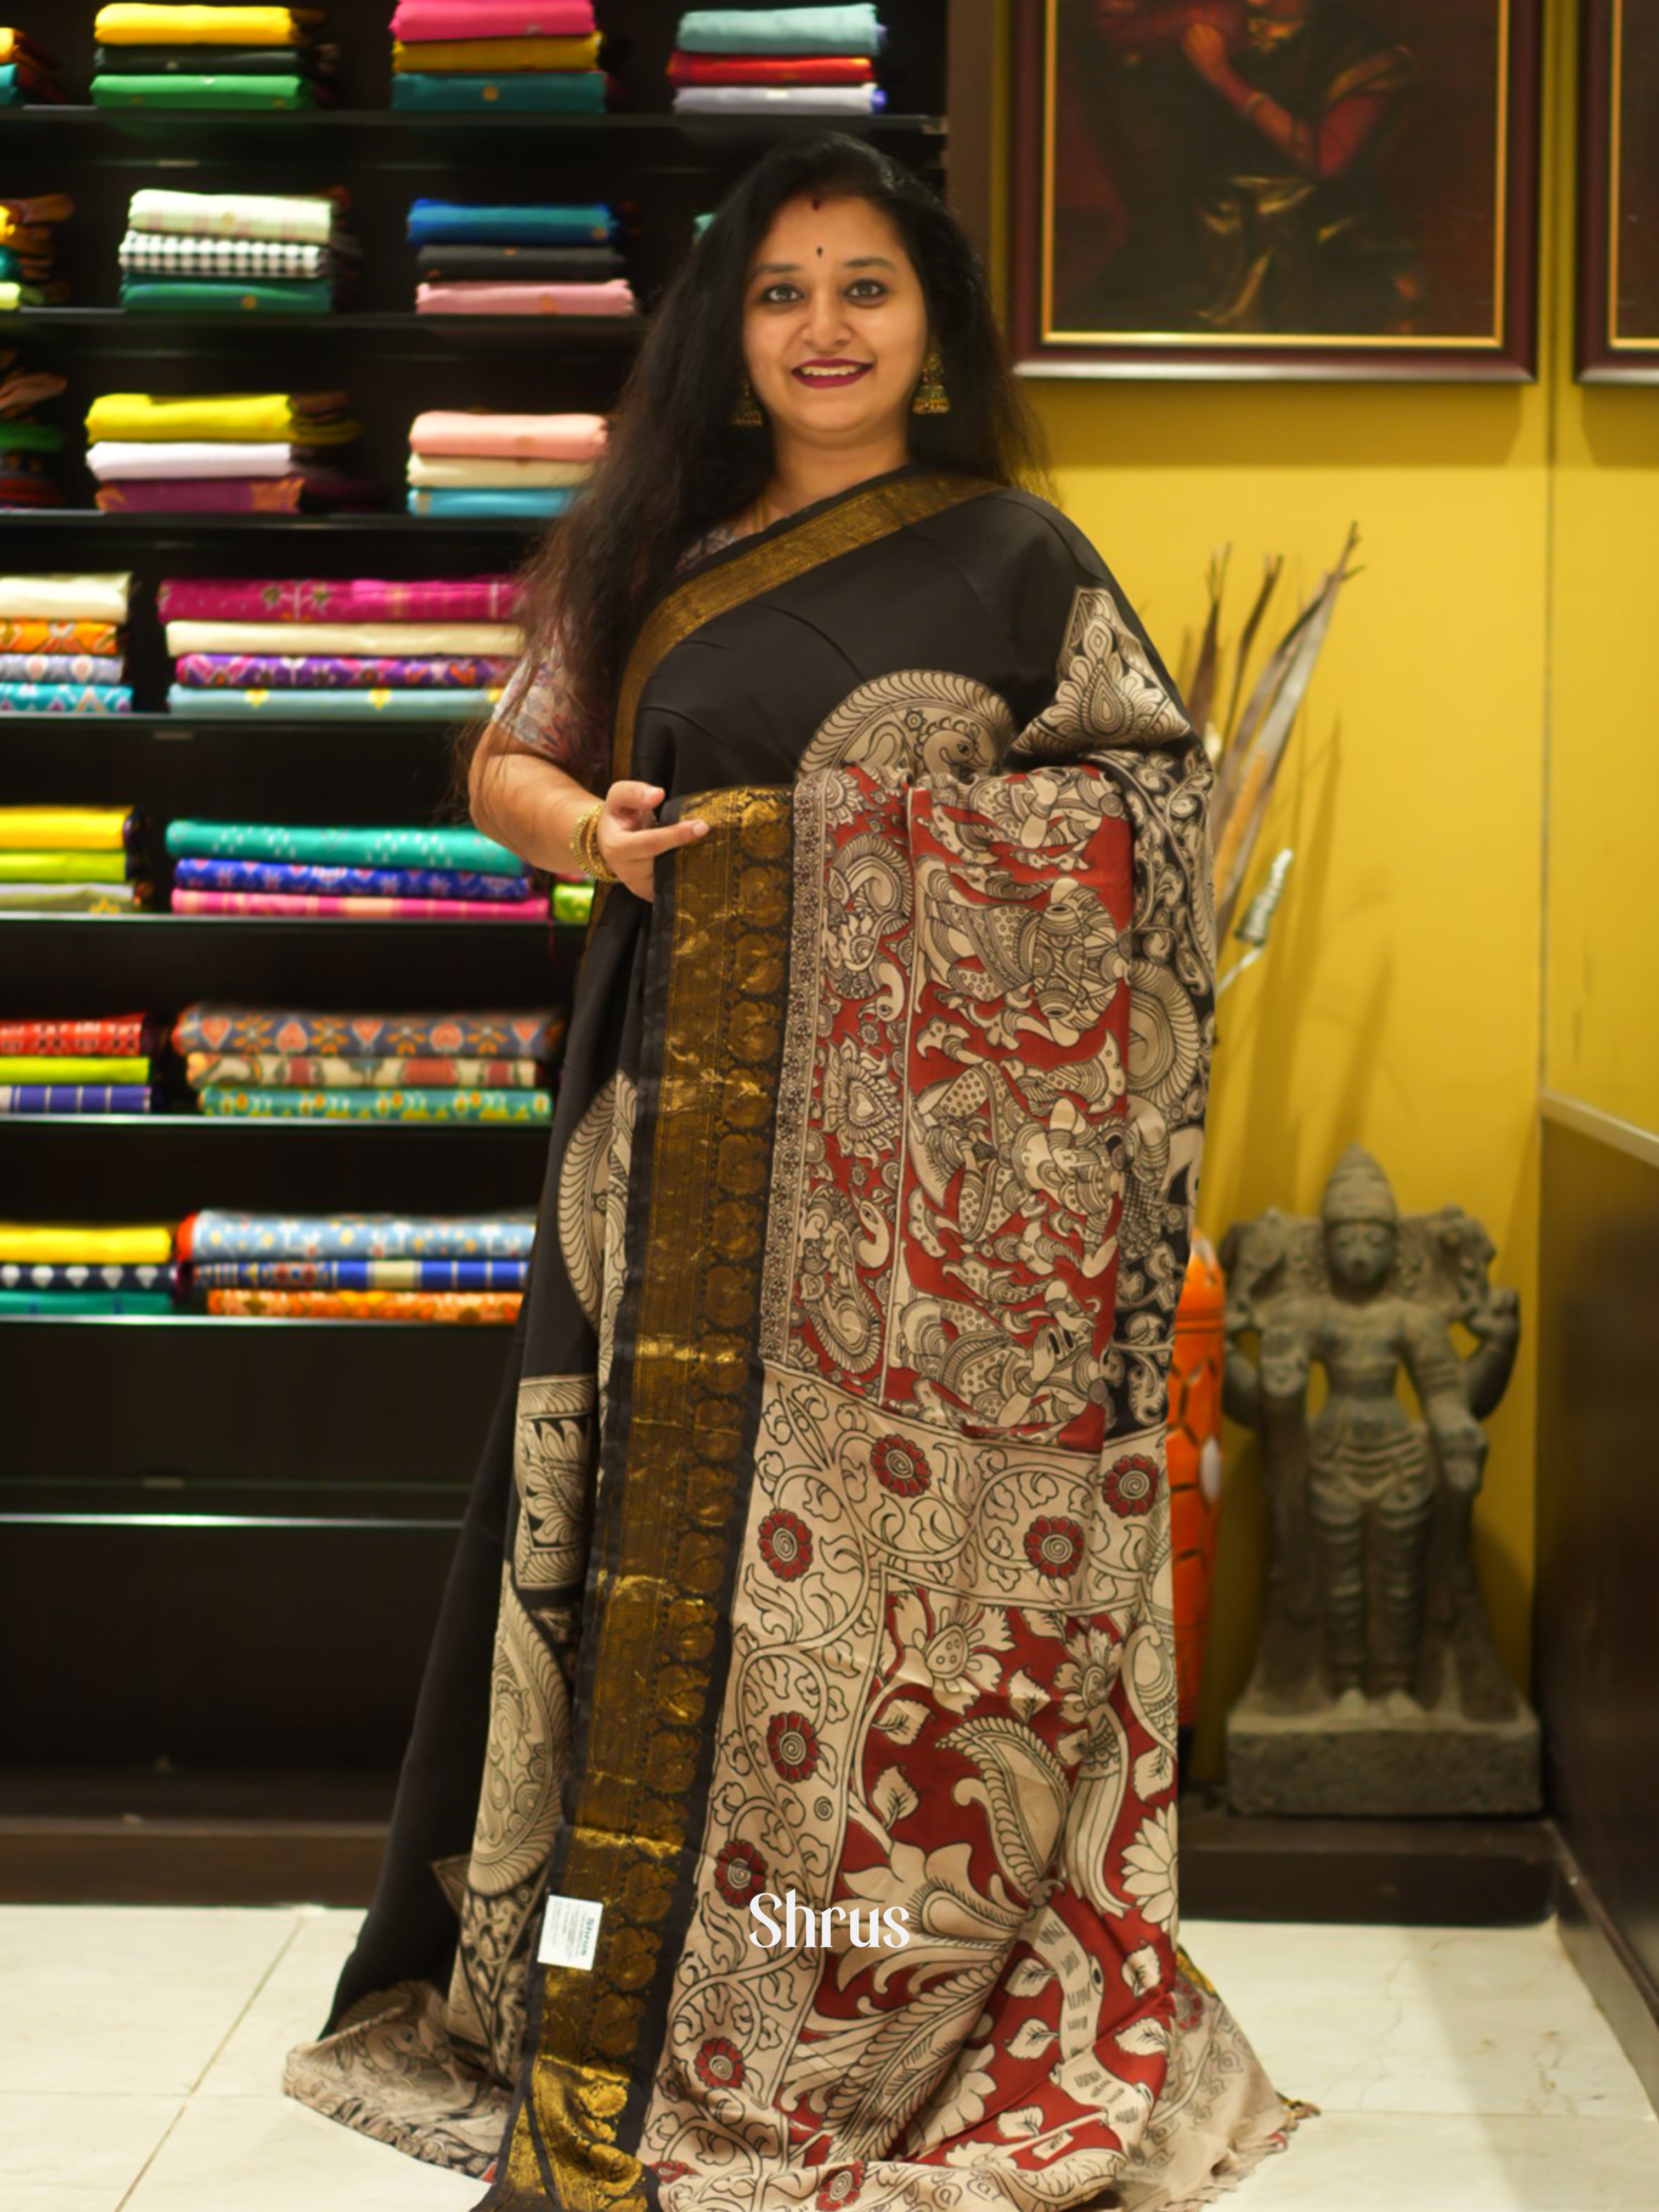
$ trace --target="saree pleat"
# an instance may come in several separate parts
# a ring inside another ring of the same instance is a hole
[[[1178,1939],[1173,1590],[1164,1443],[1169,1357],[1196,1189],[1213,1009],[1207,763],[1170,678],[1088,541],[1031,495],[907,466],[694,565],[647,617],[621,691],[616,772],[653,777],[709,831],[659,865],[652,904],[614,890],[597,903],[579,982],[516,1362],[517,1419],[477,1480],[507,1503],[481,1769],[438,1820],[395,1813],[387,1865],[420,1855],[453,1906],[453,1949],[434,1966],[376,1901],[320,2037],[289,2054],[289,2093],[419,2156],[491,2178],[479,2212],[782,2212],[787,2206],[1175,2207],[1209,2201],[1286,2139],[1311,2107],[1281,2096]],[[589,1964],[542,1961],[543,1907],[570,1899],[601,1908]],[[835,1933],[769,1945],[750,1906],[790,1895]],[[418,1722],[404,1778],[412,1796],[431,1751]]]

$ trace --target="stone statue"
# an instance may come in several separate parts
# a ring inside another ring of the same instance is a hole
[[[1337,1163],[1317,1222],[1270,1211],[1230,1231],[1220,1250],[1227,1279],[1225,1411],[1260,1434],[1273,1546],[1264,1625],[1254,1673],[1227,1725],[1228,1800],[1237,1811],[1388,1814],[1533,1811],[1540,1806],[1538,1723],[1494,1653],[1468,1555],[1469,1516],[1488,1449],[1481,1423],[1507,1388],[1519,1339],[1518,1297],[1488,1280],[1494,1247],[1480,1224],[1455,1206],[1401,1220],[1386,1176],[1357,1146]],[[1324,1370],[1324,1401],[1310,1418],[1306,1401],[1314,1368]],[[1403,1368],[1423,1415],[1413,1420],[1396,1390]],[[1465,1354],[1450,1334],[1455,1322],[1474,1340]]]

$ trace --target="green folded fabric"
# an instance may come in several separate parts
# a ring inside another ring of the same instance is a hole
[[[63,450],[65,443],[65,433],[58,426],[27,421],[0,420],[0,451],[57,452]]]
[[[301,76],[168,75],[100,75],[91,79],[90,92],[93,104],[113,108],[219,109],[242,111],[300,110],[316,106],[311,84]]]
[[[121,307],[133,312],[185,313],[266,312],[309,313],[329,312],[333,305],[333,286],[328,278],[284,280],[248,280],[123,277],[118,291]]]
[[[0,1314],[54,1316],[101,1315],[105,1316],[166,1315],[174,1311],[174,1302],[169,1291],[71,1291],[40,1290],[0,1290]]]
[[[590,883],[555,882],[552,885],[552,919],[556,926],[584,926],[590,918],[595,887]]]
[[[542,73],[510,73],[494,77],[469,75],[438,75],[416,72],[393,75],[391,105],[396,109],[432,112],[603,112],[605,107],[606,76],[603,70],[574,70]]]
[[[680,15],[674,43],[685,52],[755,53],[779,56],[800,53],[875,55],[886,38],[873,0],[843,0],[843,4],[695,9]]]
[[[79,850],[11,850],[0,851],[0,883],[100,882],[121,883],[126,880],[127,865],[125,853]]]
[[[507,849],[475,830],[459,828],[308,826],[178,818],[167,823],[166,845],[170,855],[264,859],[372,866],[439,866],[518,876],[525,865]]]

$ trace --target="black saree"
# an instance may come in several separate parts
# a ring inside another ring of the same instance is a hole
[[[653,903],[614,889],[595,908],[575,995],[527,1298],[428,1662],[378,1892],[319,2039],[289,2054],[289,2094],[415,2155],[490,2178],[489,2212],[781,2212],[786,2206],[1177,2206],[1206,2201],[1285,2140],[1309,2107],[1282,2098],[1178,1940],[1172,1591],[1164,1443],[1170,1340],[1191,1230],[1207,1078],[1213,952],[1205,758],[1171,681],[1089,541],[1033,495],[907,465],[700,561],[671,584],[642,627],[618,700],[615,772],[650,779],[711,830],[659,864]],[[824,1942],[767,1942],[766,1899],[793,1893]],[[537,1957],[544,1930],[574,1918],[593,1943]]]

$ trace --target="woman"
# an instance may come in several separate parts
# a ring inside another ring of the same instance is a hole
[[[1297,2118],[1176,1941],[1175,1680],[1163,1437],[1170,1332],[1189,1236],[1212,1018],[1207,767],[1171,683],[1093,549],[1060,513],[1012,481],[1036,453],[970,246],[929,192],[860,141],[836,135],[772,149],[725,204],[654,313],[592,484],[545,555],[526,666],[473,761],[476,818],[533,862],[602,876],[577,990],[514,1384],[479,1474],[404,1771],[380,1890],[319,2040],[290,2054],[290,2093],[418,2156],[490,2178],[489,2207],[761,2207],[1200,2202],[1284,2142]]]

